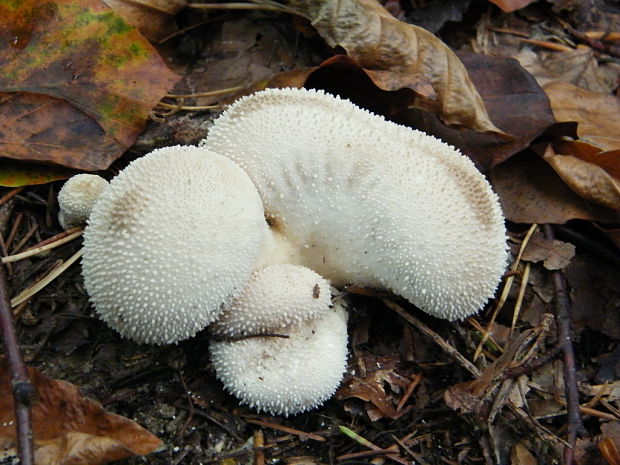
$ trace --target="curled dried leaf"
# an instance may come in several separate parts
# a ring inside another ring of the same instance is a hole
[[[620,210],[620,180],[612,176],[603,168],[595,164],[572,155],[564,155],[556,153],[550,145],[546,150],[543,157],[569,187],[583,198],[615,210]],[[615,158],[620,162],[620,154]]]
[[[481,131],[488,131],[504,134],[490,120],[481,97],[469,77],[465,68],[456,55],[438,38],[424,29],[399,21],[377,2],[373,0],[325,0],[320,1],[294,0],[289,2],[308,19],[327,43],[333,47],[340,46],[366,70],[389,71],[393,79],[384,79],[388,92],[410,86],[419,96],[414,106],[435,113],[448,125],[463,126]],[[428,87],[433,90],[429,96]]]

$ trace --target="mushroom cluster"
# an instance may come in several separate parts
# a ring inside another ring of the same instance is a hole
[[[61,224],[67,227],[89,219],[84,236],[83,274],[86,288],[99,316],[126,338],[149,343],[174,343],[190,337],[210,324],[212,360],[218,377],[229,391],[254,408],[274,414],[293,414],[315,407],[330,397],[340,382],[346,362],[346,310],[331,301],[330,283],[336,286],[348,284],[389,289],[429,313],[441,318],[462,319],[480,309],[495,291],[507,261],[504,222],[497,197],[469,159],[450,146],[426,134],[392,123],[325,92],[301,89],[271,89],[239,99],[217,119],[200,147],[166,147],[136,160],[109,183],[102,180],[68,181],[59,196]],[[72,197],[72,184],[84,186],[85,195]]]
[[[316,407],[332,396],[339,384],[346,367],[347,350],[346,311],[338,303],[331,308],[331,295],[329,284],[318,274],[306,268],[290,265],[271,265],[256,271],[246,285],[243,292],[209,329],[214,338],[210,344],[211,357],[218,377],[230,392],[252,408],[274,414],[296,414]]]

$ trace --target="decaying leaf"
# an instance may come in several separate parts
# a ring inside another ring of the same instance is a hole
[[[0,43],[0,69],[0,148],[4,157],[26,161],[46,162],[84,170],[105,169],[129,147],[144,127],[151,109],[178,79],[167,67],[148,41],[100,0],[85,0],[78,2],[67,0],[25,0],[20,2],[0,1],[0,36],[6,39]]]
[[[38,165],[3,159],[0,158],[0,186],[7,187],[18,187],[30,185],[44,184],[55,181],[66,179],[75,174],[75,171],[60,167],[52,166]]]
[[[594,163],[591,163],[575,156],[559,154],[554,151],[552,146],[548,146],[544,154],[543,158],[572,190],[587,200],[598,203],[611,209],[620,210],[620,178],[616,178],[608,173],[605,169]],[[620,165],[620,149],[614,154],[618,164]]]
[[[612,210],[595,204],[590,204],[568,188],[551,167],[535,154],[519,154],[493,169],[490,176],[494,187],[500,198],[503,212],[508,220],[518,223],[543,223],[562,224],[571,219],[579,219],[600,221],[606,223],[614,223],[618,221],[618,214]]]
[[[596,146],[603,151],[620,150],[620,142],[620,98],[612,95],[589,91],[574,85],[561,82],[555,82],[545,86],[544,89],[550,100],[554,115],[558,121],[577,121],[579,125],[577,131],[579,138]]]
[[[533,2],[535,0],[488,0],[492,3],[499,7],[503,11],[507,13],[510,12],[515,11],[524,7]]]
[[[526,446],[523,442],[519,442],[512,447],[511,454],[511,459],[510,463],[513,465],[538,465],[538,462],[535,457],[532,453]]]
[[[186,6],[185,0],[102,0],[119,14],[131,25],[135,27],[146,37],[151,40],[156,41],[163,39],[176,31],[177,29],[174,23],[174,15]]]
[[[552,240],[548,239],[538,230],[529,240],[525,249],[522,254],[522,261],[538,262],[542,261],[546,269],[551,270],[561,269],[567,266],[575,254],[575,246],[571,244],[556,239]]]
[[[433,34],[421,28],[399,21],[377,2],[373,0],[324,0],[320,1],[294,0],[289,2],[308,19],[327,43],[333,47],[340,46],[346,50],[348,55],[366,69],[376,71],[388,71],[392,76],[392,83],[384,89],[390,91],[408,87],[415,91],[419,97],[413,105],[419,108],[435,113],[447,124],[467,127],[481,131],[501,132],[490,120],[481,97],[470,79],[464,66],[453,52]],[[431,95],[427,89],[432,89]]]
[[[369,415],[375,420],[385,417],[397,419],[409,410],[407,409],[396,410],[398,400],[394,393],[398,391],[402,392],[411,381],[395,372],[397,360],[390,358],[374,358],[368,355],[363,362],[368,367],[364,376],[352,376],[344,380],[335,397],[342,400],[353,397],[372,403],[379,411],[373,413],[367,408]],[[384,383],[390,386],[393,392],[387,393],[384,388]]]
[[[32,422],[36,465],[89,465],[100,464],[136,455],[146,455],[161,448],[162,444],[160,440],[136,423],[119,415],[106,412],[99,403],[82,396],[77,387],[67,382],[48,378],[34,368],[28,368],[30,379],[37,393],[37,399],[32,408]],[[14,416],[11,383],[6,361],[4,357],[0,359],[0,445],[5,458],[16,456],[16,446]]]
[[[409,107],[416,98],[410,87],[399,88],[392,72],[364,69],[347,55],[337,55],[325,61],[318,67],[280,73],[254,86],[252,91],[268,87],[283,87],[290,86],[322,89],[350,100],[359,106],[399,123],[414,127],[437,137],[457,147],[485,171],[527,147],[535,138],[557,126],[546,95],[533,78],[513,59],[491,57],[470,53],[458,53],[481,95],[494,123],[512,137],[510,141],[493,133],[450,128],[441,123],[438,118],[427,112]],[[575,136],[572,124],[560,127],[562,135]],[[425,92],[432,93],[430,86]],[[393,87],[398,90],[385,90]]]

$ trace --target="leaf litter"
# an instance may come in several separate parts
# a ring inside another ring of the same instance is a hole
[[[403,304],[417,319],[404,319],[371,291],[353,296],[352,325],[366,328],[356,341],[347,379],[338,396],[317,411],[284,420],[255,414],[221,391],[206,358],[204,334],[172,349],[142,346],[123,341],[94,317],[85,297],[77,267],[69,270],[18,310],[20,337],[28,362],[53,376],[73,381],[111,410],[137,420],[164,440],[168,448],[149,457],[150,463],[244,463],[253,457],[292,463],[325,463],[358,453],[363,457],[424,463],[550,463],[560,461],[566,424],[561,361],[551,359],[536,365],[553,351],[556,335],[552,318],[553,294],[548,269],[560,269],[566,276],[572,299],[572,316],[581,378],[579,386],[583,408],[587,408],[589,438],[577,441],[575,460],[579,464],[610,457],[617,451],[618,396],[594,375],[614,372],[614,348],[618,348],[618,272],[607,260],[618,255],[599,230],[617,231],[618,215],[612,195],[618,175],[613,109],[618,99],[609,92],[592,95],[570,86],[607,83],[599,73],[587,81],[562,82],[562,73],[542,82],[541,74],[532,76],[513,60],[463,51],[457,53],[470,77],[459,82],[467,102],[456,112],[459,125],[484,131],[445,126],[452,116],[438,102],[448,102],[457,88],[442,89],[442,59],[431,75],[394,63],[401,51],[382,36],[366,57],[357,42],[340,36],[345,28],[338,15],[326,15],[316,28],[330,46],[341,45],[349,57],[337,56],[316,37],[299,36],[300,26],[284,17],[255,12],[230,16],[178,17],[181,28],[210,19],[215,21],[186,33],[176,46],[186,54],[188,41],[195,40],[184,78],[173,93],[190,95],[182,103],[196,107],[219,103],[216,97],[193,97],[203,91],[237,86],[294,85],[346,90],[392,119],[425,128],[459,146],[490,174],[510,223],[511,237],[518,243],[531,223],[565,224],[572,237],[550,240],[537,233],[527,242],[503,306],[492,324],[486,312],[456,324],[436,321]],[[25,237],[28,247],[58,232],[53,202],[58,185],[29,188],[0,209],[0,230],[7,256]],[[137,153],[180,142],[195,142],[209,126],[207,116],[179,111],[166,117],[164,124],[151,124],[132,149]],[[538,1],[508,16],[475,7],[480,34],[503,38],[511,34],[496,32],[512,22],[539,44],[549,38],[528,34],[540,24],[553,24]],[[12,264],[10,282],[14,296],[59,261],[67,260],[80,246],[70,243],[52,250],[47,257],[34,257]],[[387,24],[375,31],[409,30],[369,2],[346,5],[376,14]],[[509,56],[522,49],[543,56],[538,46],[519,41],[504,48]],[[604,65],[597,55],[579,52],[588,73]],[[451,56],[448,48],[430,39],[422,50]],[[340,2],[317,2],[305,14],[316,20],[316,8],[332,8]],[[264,446],[257,451],[253,442],[256,427],[264,431]],[[508,140],[488,131],[489,122],[512,137]],[[480,355],[471,365],[480,377],[465,369],[480,344]],[[564,163],[569,156],[581,162],[580,172]],[[477,113],[480,101],[470,92],[474,88],[489,112]],[[315,434],[326,442],[305,441],[302,432]],[[594,236],[603,253],[589,242],[571,238]],[[591,112],[590,100],[612,112]],[[343,426],[362,440],[344,439]],[[568,18],[575,11],[567,2],[562,7]],[[364,26],[364,14],[355,17],[356,27]],[[473,37],[474,51],[481,52],[479,37]],[[294,435],[268,425],[278,425],[298,433]],[[37,233],[27,236],[34,223],[40,225]],[[396,12],[406,22],[407,8]],[[118,458],[112,453],[103,455],[105,461]],[[576,129],[582,141],[570,140]],[[460,364],[448,353],[461,355]]]

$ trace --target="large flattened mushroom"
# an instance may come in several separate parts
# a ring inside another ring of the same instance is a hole
[[[288,261],[310,267],[337,285],[349,283],[390,289],[430,314],[451,320],[463,318],[479,310],[494,293],[507,263],[504,220],[497,197],[470,160],[452,147],[425,133],[389,122],[346,101],[319,91],[300,89],[270,89],[237,100],[215,122],[202,146],[229,157],[246,171],[256,185],[272,227],[270,243],[278,246],[264,252],[261,263]]]
[[[227,158],[192,147],[175,146],[156,150],[132,163],[113,179],[94,205],[84,236],[83,276],[86,288],[97,312],[103,320],[122,335],[138,342],[157,343],[172,343],[190,337],[216,319],[223,307],[239,294],[254,268],[267,228],[260,199],[255,188],[243,170]]]
[[[332,396],[339,384],[346,367],[347,351],[346,310],[339,302],[330,309],[331,295],[328,283],[316,273],[304,267],[283,264],[269,266],[253,273],[242,293],[209,329],[214,338],[210,344],[211,357],[217,376],[223,383],[226,389],[250,407],[276,415],[291,415],[317,407]]]

